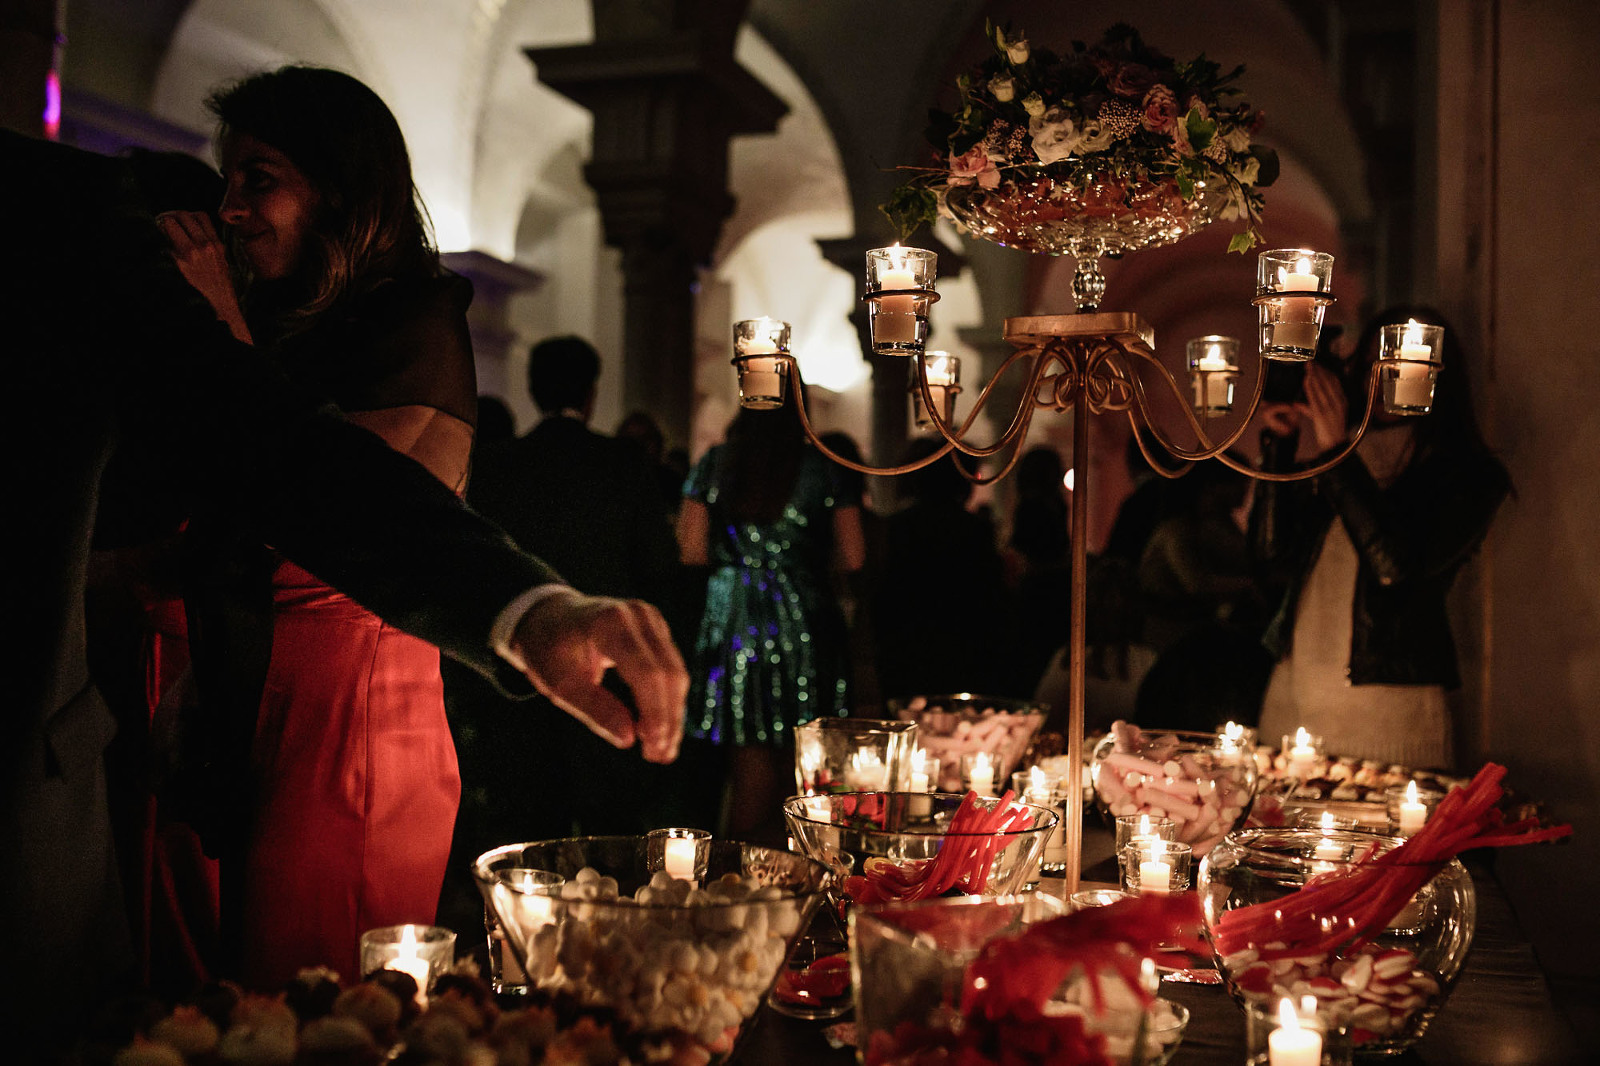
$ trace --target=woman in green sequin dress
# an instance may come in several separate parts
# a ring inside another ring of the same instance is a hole
[[[793,728],[821,715],[845,715],[849,669],[845,624],[830,582],[831,570],[858,571],[865,557],[858,501],[839,491],[839,468],[806,443],[793,403],[774,411],[742,410],[730,426],[726,443],[710,450],[689,474],[677,531],[684,564],[710,567],[706,603],[693,655],[686,732],[726,753],[731,790],[723,831],[745,840],[764,826],[781,826],[778,801],[792,792]]]

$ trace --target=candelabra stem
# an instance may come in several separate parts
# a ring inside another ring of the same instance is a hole
[[[1086,646],[1089,419],[1090,411],[1088,389],[1079,389],[1074,400],[1074,442],[1072,460],[1071,604],[1069,654],[1069,713],[1067,729],[1068,782],[1064,835],[1067,856],[1064,891],[1067,897],[1078,891],[1081,871],[1083,814],[1082,771],[1084,767]]]

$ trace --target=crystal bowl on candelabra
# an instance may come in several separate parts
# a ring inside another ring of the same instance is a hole
[[[969,897],[856,908],[850,918],[850,940],[856,975],[856,1017],[859,1043],[869,1066],[879,1063],[952,1061],[963,1029],[962,1008],[968,967],[988,942],[1020,933],[1031,924],[1059,916],[1066,910],[1060,899],[1038,892],[984,899]],[[1097,1011],[1080,975],[1075,974],[1060,988],[1046,991],[1045,1016],[1055,1018],[1077,1014],[1088,1032],[1104,1040],[1103,1055],[1115,1066],[1163,1066],[1178,1048],[1190,1014],[1183,1006],[1158,998],[1146,1008],[1127,987],[1114,980],[1102,982],[1102,1011]],[[1027,1048],[1048,1046],[1048,1039],[1007,1041],[1016,1062],[1029,1063]]]
[[[1227,734],[1171,730],[1145,730],[1119,720],[1093,750],[1091,764],[1096,802],[1108,818],[1132,814],[1171,818],[1177,825],[1176,839],[1191,846],[1196,857],[1202,856],[1230,831],[1243,825],[1250,811],[1258,774],[1252,744]]]
[[[940,777],[933,785],[946,792],[962,789],[961,756],[985,752],[998,757],[994,780],[1007,782],[1047,718],[1049,705],[1035,701],[961,693],[910,697],[887,700],[889,711],[898,720],[915,722],[918,728],[915,745],[940,762]]]
[[[839,873],[830,891],[841,906],[864,897],[861,878],[880,885],[894,881],[903,870],[908,877],[936,869],[932,864],[943,858],[938,870],[951,873],[950,883],[941,888],[931,882],[925,891],[930,894],[996,895],[1019,891],[1036,867],[1046,841],[1059,819],[1052,808],[1012,801],[1013,825],[995,832],[952,830],[952,824],[964,808],[981,819],[1000,814],[999,799],[940,793],[866,792],[791,798],[784,803],[784,818],[799,850]]]
[[[1031,252],[1080,258],[1110,255],[1173,243],[1210,224],[1226,198],[1202,189],[1186,202],[1175,183],[1168,181],[1122,181],[1100,174],[1082,185],[1045,176],[1004,181],[991,190],[975,185],[951,186],[944,192],[944,206],[969,235]]]
[[[774,983],[794,943],[823,898],[831,875],[822,863],[788,852],[743,843],[696,840],[682,856],[662,855],[661,842],[649,837],[589,837],[507,845],[482,854],[473,865],[478,886],[522,961],[534,994],[612,1012],[626,1035],[675,1062],[686,1056],[701,1063],[725,1061]],[[678,878],[666,872],[675,857],[684,862]]]
[[[1316,997],[1318,1014],[1326,1024],[1347,1030],[1358,1055],[1395,1055],[1418,1041],[1444,1003],[1465,962],[1475,927],[1475,897],[1470,876],[1459,861],[1362,868],[1364,858],[1381,856],[1399,846],[1398,840],[1363,831],[1296,828],[1252,828],[1233,833],[1215,847],[1200,866],[1199,884],[1207,935],[1231,995],[1241,1004],[1273,1008],[1281,998]]]

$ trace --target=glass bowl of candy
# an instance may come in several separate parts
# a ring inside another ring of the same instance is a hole
[[[986,753],[996,758],[995,780],[1004,782],[1019,767],[1022,757],[1046,720],[1050,705],[1034,701],[963,693],[947,695],[931,695],[887,700],[889,711],[896,719],[917,723],[916,746],[940,762],[940,778],[934,784],[937,790],[956,791],[964,787],[961,777],[962,757]]]
[[[784,817],[799,850],[837,872],[832,894],[841,905],[932,898],[947,895],[997,895],[1018,891],[1036,870],[1046,841],[1060,818],[1056,810],[1011,799],[941,793],[865,792],[791,798],[784,803]]]
[[[1143,729],[1120,720],[1095,747],[1090,762],[1096,802],[1108,818],[1140,814],[1171,819],[1176,825],[1176,840],[1189,845],[1198,859],[1229,832],[1243,825],[1251,810],[1258,773],[1252,749],[1220,733]]]
[[[1153,970],[1142,974],[1138,962],[1152,917],[1172,909],[1168,902],[1129,901],[1137,915],[1064,915],[1064,903],[1052,895],[1028,893],[990,898],[941,899],[857,907],[851,912],[850,939],[857,970],[856,1015],[858,1038],[866,1063],[937,1063],[990,1060],[982,1052],[995,1046],[1007,1048],[1006,1062],[1026,1066],[1058,1062],[1096,1061],[1122,1066],[1163,1066],[1177,1050],[1190,1015],[1183,1006],[1153,996],[1160,983]]]
[[[725,1062],[777,978],[794,943],[821,902],[830,877],[828,868],[810,858],[766,847],[707,839],[693,840],[693,855],[666,855],[659,837],[590,837],[506,845],[481,855],[473,865],[478,886],[524,966],[531,994],[580,1007],[607,1009],[650,1061]]]
[[[1475,926],[1475,897],[1470,876],[1457,859],[1432,864],[1385,859],[1402,844],[1394,838],[1356,830],[1268,827],[1239,830],[1217,845],[1200,865],[1199,888],[1208,938],[1230,993],[1242,1005],[1271,1010],[1285,997],[1298,1004],[1314,996],[1318,1020],[1330,1030],[1347,1030],[1357,1055],[1396,1054],[1418,1041],[1442,1006],[1464,964]]]
[[[917,725],[911,721],[824,717],[813,719],[794,730],[797,790],[804,795],[835,792],[903,790],[910,786],[911,760],[918,732]]]

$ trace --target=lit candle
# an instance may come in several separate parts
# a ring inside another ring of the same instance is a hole
[[[1273,336],[1275,345],[1306,350],[1314,350],[1317,336],[1316,315],[1317,301],[1310,297],[1295,297],[1282,300],[1282,309]],[[1293,270],[1279,268],[1279,291],[1320,291],[1320,280],[1313,270],[1311,259],[1302,258],[1297,261]]]
[[[1193,378],[1194,404],[1196,408],[1215,409],[1229,406],[1229,379],[1226,373],[1230,368],[1219,343],[1213,342],[1206,346],[1204,352],[1193,368],[1196,372]]]
[[[663,868],[668,875],[675,878],[690,881],[695,880],[696,852],[696,840],[691,837],[669,837],[664,841]]]
[[[778,397],[780,387],[779,361],[775,358],[752,358],[742,364],[741,387],[747,396]],[[776,354],[779,350],[769,331],[776,323],[768,317],[764,316],[757,320],[758,326],[753,337],[739,337],[736,342],[736,354],[742,356],[760,356]]]
[[[861,749],[850,756],[846,772],[846,783],[853,791],[884,791],[887,787],[888,768],[879,753],[872,749]]]
[[[1287,772],[1290,777],[1303,780],[1311,775],[1317,760],[1317,753],[1311,741],[1311,736],[1304,727],[1298,727],[1296,733],[1295,741],[1288,754]]]
[[[1397,364],[1392,396],[1394,404],[1407,407],[1429,407],[1432,401],[1429,363],[1433,357],[1433,347],[1423,342],[1421,325],[1414,320],[1409,320],[1402,342],[1396,352]]]
[[[1399,807],[1398,829],[1401,835],[1412,835],[1423,827],[1427,818],[1427,806],[1420,801],[1416,781],[1408,782],[1403,800]]]
[[[994,796],[994,768],[987,752],[978,752],[974,759],[970,773],[970,781],[969,786],[971,790],[981,796]]]
[[[1344,846],[1331,838],[1335,827],[1333,817],[1330,812],[1324,811],[1321,818],[1321,828],[1322,838],[1314,849],[1314,859],[1326,862],[1339,861],[1344,858]]]
[[[872,321],[873,338],[876,343],[912,343],[916,341],[916,297],[908,295],[882,297],[878,302],[878,312]],[[898,243],[887,250],[889,258],[888,266],[877,273],[878,290],[911,289],[918,288],[916,275],[907,263],[904,249]]]
[[[396,958],[386,963],[385,968],[406,973],[412,976],[418,986],[418,1002],[426,1006],[429,983],[430,967],[428,961],[421,957],[413,925],[407,924],[403,928]]]
[[[1171,891],[1171,865],[1161,858],[1165,853],[1165,842],[1158,838],[1151,838],[1149,845],[1149,858],[1144,858],[1141,849],[1141,860],[1139,866],[1139,889],[1141,893],[1166,894]]]
[[[1244,727],[1234,722],[1228,721],[1220,734],[1217,757],[1217,763],[1225,765],[1236,765],[1241,757],[1244,737]]]
[[[1280,1001],[1278,1014],[1280,1026],[1268,1034],[1269,1066],[1321,1066],[1322,1036],[1316,1030],[1302,1027],[1293,1005],[1289,999],[1285,998]]]
[[[927,770],[927,754],[925,750],[920,748],[913,751],[910,791],[924,793],[930,791],[930,776]]]
[[[959,361],[948,353],[941,351],[927,352],[924,362],[929,394],[933,402],[933,410],[941,418],[947,417],[947,398],[948,390],[957,384]],[[921,401],[920,388],[913,382],[913,388],[920,407]]]

